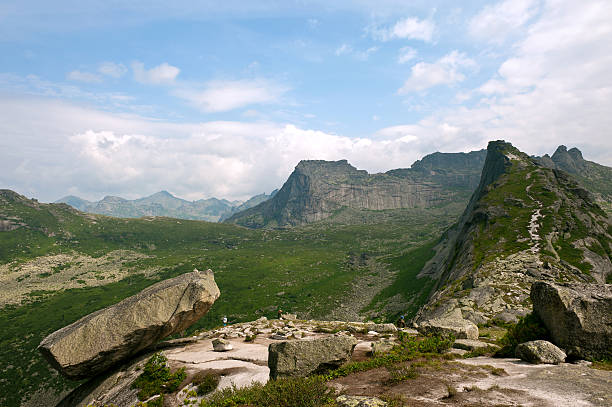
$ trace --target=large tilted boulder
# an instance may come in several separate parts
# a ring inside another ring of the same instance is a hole
[[[477,325],[470,321],[453,315],[439,318],[433,318],[419,323],[418,331],[425,335],[445,335],[452,334],[457,339],[470,339],[477,340],[479,336],[479,331]]]
[[[39,350],[52,366],[68,378],[77,380],[94,376],[121,362],[169,335],[183,331],[198,320],[208,311],[220,294],[212,271],[195,271],[157,283],[130,297],[112,306],[92,313],[46,337],[39,346]]]
[[[524,361],[535,364],[558,364],[564,362],[566,358],[566,354],[559,348],[550,342],[543,340],[537,340],[522,343],[516,346],[515,353],[516,357]]]
[[[270,344],[268,350],[268,366],[270,369],[270,378],[275,379],[281,377],[304,377],[314,373],[320,372],[330,368],[337,367],[348,361],[351,357],[353,350],[357,343],[356,338],[349,336],[331,336],[331,337],[312,339],[314,340],[293,340]]]
[[[532,301],[534,313],[538,315],[550,332],[553,342],[558,346],[564,349],[568,355],[572,357],[596,359],[612,359],[612,284],[554,284],[546,282],[537,282],[532,285],[530,297]]]

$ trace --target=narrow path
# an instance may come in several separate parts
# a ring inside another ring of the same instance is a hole
[[[533,211],[529,224],[528,229],[531,241],[531,246],[530,250],[534,255],[540,251],[540,241],[541,239],[538,232],[540,225],[538,220],[544,216],[541,213],[542,207],[542,203],[538,200],[533,197],[530,193],[531,188],[534,184],[535,181],[532,182],[526,189],[527,196],[533,201],[535,202],[538,208]],[[527,179],[531,178],[531,176],[535,171],[528,174]]]

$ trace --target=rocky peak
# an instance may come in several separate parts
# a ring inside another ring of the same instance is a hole
[[[364,170],[358,170],[345,159],[343,160],[334,161],[316,160],[301,160],[295,168],[295,172],[301,174],[309,176],[322,176],[331,178],[353,176],[366,176],[369,174]]]
[[[529,283],[541,279],[603,283],[612,272],[612,241],[610,220],[599,206],[595,204],[590,194],[565,172],[544,167],[506,142],[496,141],[489,144],[480,184],[457,225],[448,230],[436,249],[437,253],[422,270],[421,275],[437,279],[437,290],[421,313],[421,318],[437,316],[460,309],[465,317],[479,324],[504,312],[517,316],[529,310]]]

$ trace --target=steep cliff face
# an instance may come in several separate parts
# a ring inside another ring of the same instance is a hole
[[[436,248],[437,253],[426,265],[419,275],[437,279],[436,290],[417,318],[421,320],[445,314],[459,308],[464,317],[478,323],[497,317],[510,320],[530,310],[529,290],[532,282],[538,280],[598,282],[603,283],[612,272],[612,221],[596,202],[593,195],[581,187],[567,173],[540,165],[539,160],[529,157],[504,141],[490,142],[480,182],[458,224],[446,232]]]
[[[363,170],[358,170],[345,160],[332,162],[328,161],[301,161],[280,190],[273,198],[248,210],[233,215],[226,221],[249,227],[276,227],[291,226],[318,221],[330,217],[334,212],[344,208],[374,210],[382,210],[406,208],[426,208],[466,198],[477,185],[485,155],[485,150],[476,152],[451,154],[436,153],[416,162],[410,169],[400,169],[378,174],[369,174]]]

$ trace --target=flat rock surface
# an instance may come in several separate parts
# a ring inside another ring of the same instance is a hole
[[[547,407],[568,406],[612,406],[612,372],[594,369],[584,365],[563,363],[558,365],[535,365],[515,359],[504,359],[480,357],[463,360],[462,363],[473,365],[487,365],[503,369],[507,372],[508,376],[491,376],[481,379],[463,382],[457,388],[475,386],[486,389],[496,385],[502,388],[514,389],[523,391],[535,399],[541,400],[541,404],[522,404]]]

